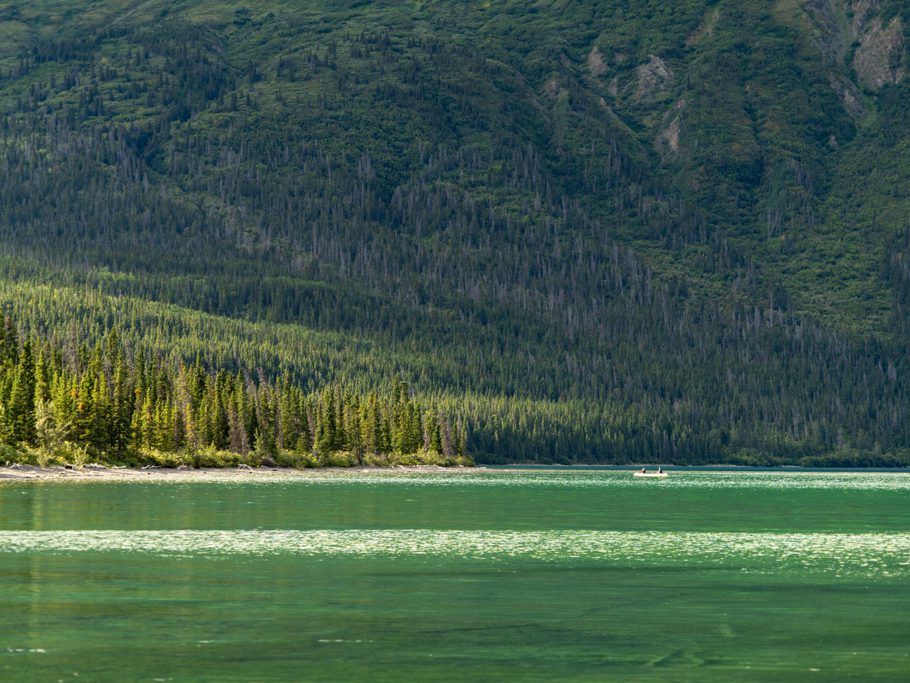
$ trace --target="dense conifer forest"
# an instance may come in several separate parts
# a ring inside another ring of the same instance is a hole
[[[733,0],[525,2],[229,2],[220,0],[71,2],[34,0],[0,6],[0,303],[17,326],[4,337],[4,441],[38,449],[49,437],[98,457],[137,458],[201,450],[274,459],[431,452],[450,459],[469,452],[480,462],[910,464],[910,66],[907,55],[908,9],[893,0],[819,0],[767,3]],[[381,418],[383,442],[355,443],[374,404]],[[36,362],[34,415],[21,405],[29,356]],[[86,391],[104,416],[88,418],[65,402]],[[320,442],[330,412],[341,431]],[[411,411],[407,437],[399,436],[402,410]]]
[[[279,465],[300,467],[409,464],[465,465],[473,463],[466,455],[465,424],[433,406],[425,408],[413,400],[406,383],[396,381],[382,394],[354,395],[338,383],[308,394],[281,378],[274,382],[240,373],[206,371],[198,357],[194,364],[172,363],[123,348],[116,330],[111,330],[92,348],[65,342],[60,345],[23,338],[8,318],[0,334],[0,444],[14,461],[25,457],[44,465],[52,463],[83,465],[90,460],[171,466]]]

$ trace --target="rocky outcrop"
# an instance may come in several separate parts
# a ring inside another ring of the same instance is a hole
[[[618,81],[618,77],[614,76],[609,82],[607,90],[609,94],[613,97],[617,97],[619,88]]]
[[[846,21],[846,14],[843,0],[805,0],[803,7],[811,19],[814,27],[814,36],[817,47],[822,54],[828,59],[839,64],[843,64],[848,48],[853,39],[849,26]]]
[[[561,101],[568,97],[569,91],[559,83],[559,82],[555,77],[548,80],[545,84],[543,89],[546,96],[557,101]]]
[[[862,96],[855,84],[846,78],[832,74],[829,77],[829,83],[839,98],[844,108],[851,117],[858,119],[864,117],[868,112],[866,105],[862,100]]]
[[[803,7],[810,20],[814,39],[819,51],[833,67],[828,80],[847,112],[854,118],[861,118],[869,113],[860,88],[875,91],[887,85],[900,82],[906,74],[905,44],[901,19],[896,17],[883,21],[879,14],[881,0],[803,0]]]
[[[647,98],[664,87],[673,77],[673,73],[661,58],[654,55],[649,55],[649,61],[635,68],[636,89],[634,93],[633,98],[637,101]]]
[[[654,147],[663,158],[678,153],[680,146],[680,135],[682,127],[682,117],[686,104],[685,99],[679,99],[671,110],[665,115],[664,121],[670,121],[660,129],[654,142]]]
[[[687,37],[685,43],[686,47],[690,48],[701,43],[703,39],[712,35],[720,15],[720,9],[716,7],[709,9],[698,29]]]
[[[850,4],[850,12],[852,16],[851,25],[851,33],[854,38],[860,35],[864,32],[869,21],[878,5],[877,0],[853,0]]]
[[[680,115],[676,115],[665,128],[660,131],[655,141],[655,147],[662,156],[667,156],[678,152],[680,143],[681,121]]]
[[[602,54],[597,46],[594,46],[589,53],[587,59],[587,65],[589,74],[594,78],[601,76],[606,70],[606,66]]]
[[[886,85],[900,82],[905,77],[905,68],[903,64],[903,51],[904,47],[902,22],[899,17],[893,17],[886,27],[879,17],[874,17],[869,23],[860,40],[853,59],[853,66],[860,83],[869,89],[877,90]]]

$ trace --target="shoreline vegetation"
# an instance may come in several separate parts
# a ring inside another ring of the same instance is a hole
[[[334,382],[307,392],[284,377],[271,379],[260,373],[206,369],[199,358],[191,366],[178,359],[150,358],[123,345],[115,328],[108,331],[92,349],[71,339],[63,343],[16,328],[8,316],[0,329],[0,462],[81,470],[88,464],[173,468],[239,468],[277,467],[297,469],[330,467],[471,466],[474,459],[467,453],[467,428],[464,419],[438,406],[417,401],[407,383],[396,378],[389,386],[362,395]]]

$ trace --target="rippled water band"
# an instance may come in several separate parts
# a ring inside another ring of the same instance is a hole
[[[564,531],[441,531],[425,529],[355,530],[136,530],[0,531],[0,553],[69,553],[95,551],[137,552],[165,555],[243,555],[262,556],[288,554],[315,556],[428,556],[487,559],[519,557],[554,562],[584,559],[630,563],[732,566],[747,571],[787,566],[828,571],[896,576],[910,574],[910,534],[757,533]]]
[[[367,473],[321,473],[317,470],[302,475],[276,479],[251,473],[247,480],[226,479],[218,473],[200,474],[195,480],[204,482],[209,475],[213,482],[237,486],[288,484],[307,486],[348,486],[354,484],[393,486],[459,487],[513,487],[608,488],[651,489],[655,488],[742,489],[853,490],[897,491],[910,492],[910,473],[902,472],[875,473],[821,472],[806,473],[769,471],[722,472],[671,471],[668,479],[642,479],[633,477],[631,471],[569,471],[541,472],[527,471],[511,472],[482,470],[439,474],[376,471]]]

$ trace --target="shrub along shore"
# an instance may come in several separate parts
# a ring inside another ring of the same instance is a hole
[[[467,429],[464,420],[435,406],[417,402],[407,384],[399,380],[366,394],[356,394],[335,382],[310,393],[281,377],[271,380],[262,373],[206,369],[198,358],[193,364],[146,355],[125,347],[114,329],[92,348],[71,340],[63,343],[19,330],[7,316],[0,332],[0,462],[33,464],[43,468],[67,464],[80,468],[91,462],[136,466],[211,468],[247,466],[302,468],[367,466],[472,465],[474,460],[466,453]]]

